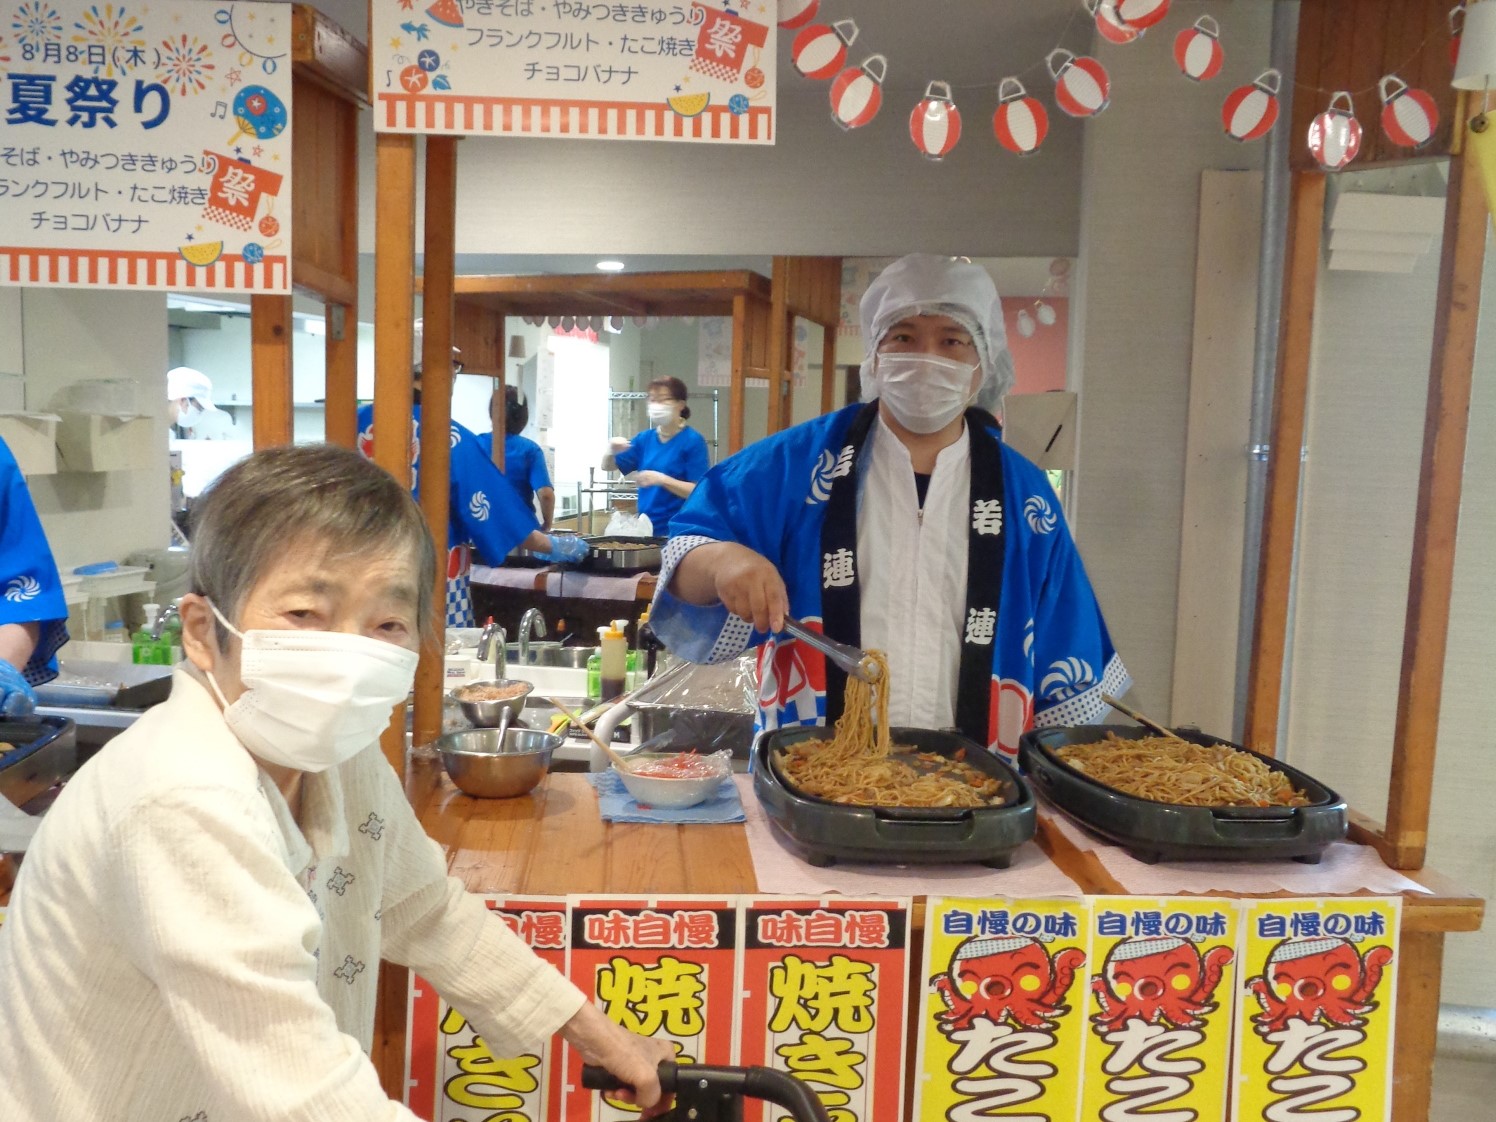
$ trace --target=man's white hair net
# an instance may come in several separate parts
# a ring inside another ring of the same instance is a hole
[[[910,254],[887,266],[870,285],[860,301],[860,316],[867,355],[861,367],[864,385],[874,386],[874,360],[877,348],[891,326],[912,315],[946,315],[960,323],[973,336],[984,377],[975,403],[990,412],[998,412],[1003,396],[1012,389],[1015,377],[1012,357],[1008,347],[1000,297],[987,270],[964,259],[932,254]]]
[[[179,400],[185,398],[193,398],[205,405],[210,404],[212,393],[211,381],[206,375],[195,369],[183,366],[170,369],[166,375],[168,400]]]

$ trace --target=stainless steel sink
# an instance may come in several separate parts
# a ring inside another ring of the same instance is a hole
[[[529,648],[527,661],[521,663],[517,644],[506,644],[506,651],[510,668],[525,665],[585,669],[589,656],[597,652],[598,647],[563,647],[557,642],[533,642]]]

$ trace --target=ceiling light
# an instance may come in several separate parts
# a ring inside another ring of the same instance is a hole
[[[596,268],[601,271],[608,272],[622,272],[625,268],[625,263],[620,260],[601,260],[596,263]]]

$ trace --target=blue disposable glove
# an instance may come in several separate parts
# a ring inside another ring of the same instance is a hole
[[[589,544],[577,535],[551,535],[552,551],[546,555],[546,560],[558,563],[576,563],[586,557],[590,550]]]
[[[10,718],[26,717],[34,712],[37,702],[35,694],[20,672],[7,661],[0,659],[0,715]]]

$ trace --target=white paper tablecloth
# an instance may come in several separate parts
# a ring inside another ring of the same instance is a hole
[[[1204,893],[1213,891],[1246,894],[1285,892],[1303,896],[1341,895],[1362,892],[1384,895],[1409,891],[1429,893],[1428,889],[1385,865],[1373,847],[1338,841],[1326,847],[1320,864],[1313,865],[1291,860],[1255,862],[1204,861],[1144,863],[1118,847],[1087,832],[1062,813],[1051,809],[1042,811],[1079,850],[1093,852],[1104,869],[1133,894],[1151,896]]]
[[[639,582],[648,574],[615,575],[584,573],[575,571],[561,570],[546,573],[546,594],[553,597],[567,596],[593,599],[626,601],[636,599]]]
[[[822,869],[811,865],[797,855],[788,839],[769,821],[752,789],[752,776],[740,773],[736,778],[744,807],[746,832],[759,890],[764,893],[819,896],[835,893],[850,896],[926,896],[931,895],[985,897],[1079,896],[1082,890],[1047,858],[1033,841],[1026,843],[1014,853],[1012,865],[1004,871],[977,864],[927,865],[836,864]]]

